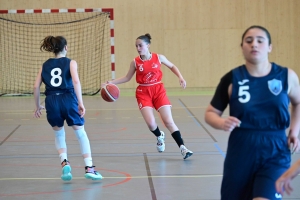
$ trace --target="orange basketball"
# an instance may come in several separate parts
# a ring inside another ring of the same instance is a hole
[[[100,92],[102,99],[108,102],[112,102],[116,101],[119,97],[120,91],[118,87],[114,84],[106,84],[103,88],[102,87]]]

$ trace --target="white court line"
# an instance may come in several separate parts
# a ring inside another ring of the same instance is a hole
[[[140,179],[157,178],[206,178],[217,177],[221,177],[224,175],[192,175],[188,176],[135,176],[125,177],[127,176],[119,177],[103,177],[103,179],[122,179],[127,178],[136,179]],[[61,180],[61,178],[0,178],[0,181],[17,180]],[[85,179],[85,177],[73,177],[73,179]]]

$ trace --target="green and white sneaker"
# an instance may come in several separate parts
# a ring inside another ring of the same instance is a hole
[[[85,169],[85,177],[86,179],[99,180],[103,179],[102,175],[93,168],[96,166],[93,166],[89,167],[91,166],[86,166]]]
[[[62,167],[62,172],[61,179],[64,181],[68,181],[72,180],[71,167],[69,161],[67,161],[66,159],[61,163]]]

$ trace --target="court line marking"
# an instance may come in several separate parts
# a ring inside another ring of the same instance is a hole
[[[150,187],[151,197],[152,195],[152,200],[157,200],[157,199],[154,186],[152,179],[151,172],[148,160],[147,155],[146,153],[143,153],[145,164],[146,169],[147,173],[148,182]]]
[[[13,133],[22,125],[19,125],[5,138],[0,144],[0,147]]]
[[[218,174],[214,175],[194,175],[172,176],[149,176],[131,176],[130,179],[141,179],[158,178],[215,178],[213,177],[219,178],[217,177],[221,177],[224,175]],[[6,181],[23,180],[62,180],[59,178],[0,178],[0,181]],[[123,179],[127,177],[121,177],[115,176],[117,177],[103,177],[102,181],[103,180],[108,179]],[[73,177],[73,179],[85,179],[87,178],[81,177]],[[297,175],[300,176],[300,174]]]
[[[192,116],[194,120],[196,123],[197,124],[202,127],[211,138],[214,142],[218,142],[217,141],[213,136],[205,127],[198,119],[189,108],[190,107],[187,107],[181,99],[178,99],[179,101],[183,106],[190,116]]]
[[[131,179],[141,179],[158,178],[208,178],[217,177],[221,177],[224,175],[218,174],[216,175],[185,175],[179,176],[181,175],[171,176],[173,175],[167,176],[166,175],[160,176],[130,176]],[[61,180],[61,178],[0,178],[0,181],[6,181],[23,180]],[[109,179],[122,179],[126,178],[125,176],[121,177],[118,176],[114,177],[106,177],[104,176],[102,180]],[[87,178],[81,177],[73,177],[73,179],[85,179]],[[300,177],[300,174],[299,175]]]
[[[226,153],[223,152],[217,143],[214,143],[214,145],[216,148],[224,158],[226,157]]]
[[[89,190],[92,188],[80,188],[76,189],[67,191],[64,190],[52,191],[39,192],[18,194],[0,194],[0,197],[9,196],[26,196],[31,195],[46,194],[50,194],[66,192],[73,192],[85,190]],[[125,172],[115,171],[117,170],[101,169],[100,167],[100,170],[105,171],[122,174],[125,176],[119,178],[124,179],[115,183],[104,185],[103,184],[102,188],[105,188],[122,184],[127,182],[131,180],[131,175]],[[56,179],[60,180],[60,178],[0,178],[0,181],[6,179],[6,181],[11,180],[51,180]],[[87,179],[84,177],[73,177],[76,179]],[[101,180],[97,181],[93,181],[96,182],[101,182]]]
[[[211,138],[215,143],[214,144],[214,145],[216,148],[225,159],[226,155],[221,149],[218,144],[216,139],[215,138],[198,119],[192,112],[184,103],[180,98],[179,100],[180,102],[191,116],[192,116],[195,122],[202,127],[205,131]]]
[[[134,110],[138,111],[138,108],[134,107],[136,108],[120,108],[104,109],[96,109],[98,108],[92,109],[86,109],[86,111],[123,111]],[[33,110],[1,110],[0,113],[14,114],[25,113],[33,113]],[[196,109],[206,109],[206,107],[202,106],[198,107],[189,107],[187,108]],[[175,109],[184,109],[186,108],[180,107],[176,107],[172,106],[172,110]]]

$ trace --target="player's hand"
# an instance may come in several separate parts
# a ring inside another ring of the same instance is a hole
[[[184,89],[186,88],[186,81],[182,78],[179,79],[180,86]]]
[[[46,109],[41,105],[39,105],[39,107],[35,109],[34,113],[34,117],[36,118],[40,118],[42,114],[41,110]]]
[[[241,123],[242,122],[238,119],[234,117],[230,116],[228,118],[224,118],[222,126],[222,130],[231,132],[235,127],[239,127]]]
[[[300,160],[299,160],[295,163],[277,180],[275,184],[277,192],[281,194],[284,194],[285,191],[289,196],[293,189],[291,186],[291,182],[293,178],[294,179],[297,176],[300,171]]]
[[[104,86],[111,83],[111,81],[110,81],[106,81],[106,82],[101,84],[101,88],[106,87]]]
[[[291,152],[291,154],[295,154],[294,153],[299,151],[300,149],[300,143],[298,137],[293,135],[294,134],[289,134],[288,139],[288,146]]]
[[[79,104],[78,107],[79,112],[81,119],[85,114],[85,108],[83,104]]]

